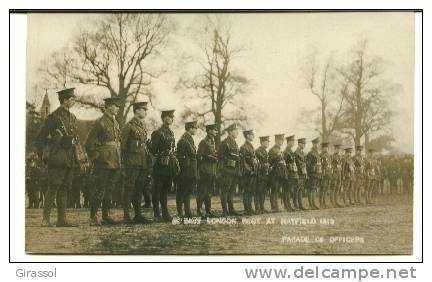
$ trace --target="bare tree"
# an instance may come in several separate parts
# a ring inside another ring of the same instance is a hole
[[[303,77],[306,85],[310,92],[319,102],[318,108],[311,110],[306,110],[302,112],[301,117],[302,120],[312,122],[314,127],[319,124],[320,129],[318,129],[323,140],[328,140],[333,133],[338,129],[343,113],[343,107],[345,96],[343,94],[347,89],[347,83],[343,84],[338,83],[337,79],[337,75],[334,64],[333,56],[331,54],[322,65],[318,61],[318,53],[315,49],[308,55],[302,68]],[[317,118],[311,120],[311,116]]]
[[[216,139],[217,146],[219,145],[222,125],[228,122],[241,122],[247,120],[245,104],[241,101],[241,97],[249,93],[250,80],[233,68],[233,61],[237,59],[245,49],[243,45],[235,45],[232,41],[232,33],[229,25],[223,24],[220,18],[212,19],[209,17],[205,17],[205,21],[200,24],[200,30],[195,32],[199,35],[195,40],[201,51],[203,57],[191,59],[193,62],[198,64],[198,70],[194,76],[182,76],[177,87],[188,90],[192,90],[194,99],[198,98],[202,101],[193,108],[187,108],[185,114],[213,120],[217,123],[219,133]]]
[[[368,41],[365,39],[358,41],[352,50],[352,60],[348,63],[337,70],[344,80],[348,87],[343,93],[345,100],[344,112],[343,131],[352,137],[356,145],[360,143],[363,136],[367,147],[370,135],[376,132],[384,130],[390,124],[393,113],[390,109],[389,104],[389,100],[393,92],[398,90],[397,85],[382,79],[384,67],[382,58],[370,55],[368,51]]]
[[[79,33],[73,40],[71,47],[55,52],[48,61],[42,65],[41,70],[60,87],[64,87],[76,84],[92,86],[107,90],[110,96],[120,98],[121,106],[117,118],[120,124],[123,124],[130,109],[130,103],[136,100],[139,95],[148,95],[151,102],[152,97],[146,87],[151,84],[152,79],[157,78],[163,71],[150,67],[162,48],[167,44],[169,34],[174,30],[174,23],[164,15],[158,14],[116,14],[100,15],[93,24],[81,29]],[[78,102],[88,107],[103,109],[100,101],[93,95],[84,95],[79,97]]]

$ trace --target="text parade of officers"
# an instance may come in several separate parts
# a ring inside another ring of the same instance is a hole
[[[258,149],[254,147],[255,133],[253,129],[242,130],[243,141],[239,141],[240,125],[233,122],[222,131],[227,134],[218,147],[215,140],[223,132],[218,132],[219,124],[211,123],[205,125],[206,136],[195,146],[194,137],[200,129],[198,120],[187,120],[184,124],[184,131],[177,143],[172,127],[175,109],[161,110],[161,126],[150,133],[146,127],[148,103],[144,101],[134,101],[131,105],[134,116],[121,128],[116,119],[120,106],[120,99],[115,97],[104,98],[104,114],[93,123],[83,147],[77,133],[77,119],[70,111],[76,99],[73,87],[56,92],[61,105],[47,117],[35,139],[38,158],[47,166],[47,184],[41,226],[51,226],[51,209],[56,203],[57,213],[56,227],[68,227],[75,226],[66,220],[66,207],[74,176],[91,175],[96,181],[89,191],[90,225],[94,226],[118,224],[111,214],[113,192],[120,184],[122,193],[123,224],[148,224],[152,222],[172,222],[168,206],[168,193],[175,188],[176,194],[175,201],[178,217],[209,217],[248,216],[280,211],[279,200],[287,212],[346,207],[361,204],[371,204],[382,184],[382,168],[373,148],[368,148],[365,156],[363,146],[358,144],[354,147],[349,145],[344,148],[345,154],[341,154],[342,144],[338,143],[333,144],[318,137],[311,139],[312,147],[308,153],[304,152],[307,139],[281,133],[274,135],[274,144],[270,147],[270,136],[260,136]],[[150,195],[153,211],[153,218],[145,218],[142,208],[143,187],[148,187],[146,205],[150,207]],[[219,213],[212,209],[212,196],[219,193],[221,205]],[[242,212],[234,207],[234,196],[241,194],[243,208]],[[196,199],[196,215],[191,206],[191,197]],[[266,210],[267,197],[271,211]],[[97,213],[101,207],[102,212],[100,220]],[[303,197],[307,197],[307,207],[304,202]],[[355,156],[351,154],[355,147]]]

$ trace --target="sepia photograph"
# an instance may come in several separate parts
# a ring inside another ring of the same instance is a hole
[[[414,142],[415,60],[415,11],[251,11],[247,12],[225,11],[165,12],[161,11],[69,12],[31,12],[27,14],[26,87],[25,121],[25,191],[21,195],[25,204],[25,250],[26,254],[106,255],[413,255],[413,189],[422,189],[421,182],[414,178]]]

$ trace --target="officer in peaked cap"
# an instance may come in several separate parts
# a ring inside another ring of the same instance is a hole
[[[205,126],[207,135],[204,139],[199,142],[197,153],[197,161],[198,173],[199,177],[197,191],[196,199],[197,205],[197,216],[204,217],[201,211],[202,205],[204,203],[207,216],[212,216],[211,205],[211,198],[216,179],[218,158],[216,149],[215,144],[215,138],[217,134],[217,123],[211,123],[206,125]]]
[[[372,148],[368,148],[368,154],[366,158],[365,159],[365,180],[364,184],[365,192],[364,190],[365,200],[366,204],[371,204],[372,202],[372,198],[375,190],[378,184],[377,170],[378,170],[377,166],[377,162],[375,159],[374,154],[375,150]]]
[[[177,143],[177,158],[179,161],[180,169],[180,173],[177,179],[178,188],[176,195],[176,204],[178,216],[183,217],[183,207],[184,209],[184,216],[189,218],[192,217],[190,206],[190,196],[196,188],[198,175],[197,170],[197,149],[195,145],[193,137],[198,129],[196,120],[193,120],[185,122],[185,131]]]
[[[68,89],[64,89],[57,92],[59,100],[65,100],[73,97],[76,98],[76,95],[74,93],[75,88],[66,88]]]
[[[239,148],[236,139],[239,133],[238,125],[235,123],[226,128],[228,135],[220,144],[218,153],[219,159],[219,170],[221,178],[220,179],[221,183],[220,184],[221,192],[220,196],[221,200],[222,210],[224,216],[229,215],[235,216],[239,215],[234,208],[234,200],[233,200],[236,188],[239,181],[240,171],[240,163]]]
[[[352,146],[348,146],[344,148],[345,154],[343,157],[342,166],[343,193],[343,197],[344,203],[345,206],[354,204],[353,197],[354,186],[355,182],[355,169],[353,159],[351,154],[353,150]]]
[[[305,146],[306,142],[306,138],[300,138],[297,140],[298,144],[304,144]]]
[[[308,176],[307,187],[309,207],[312,209],[319,209],[315,202],[315,195],[320,186],[321,181],[322,173],[321,159],[318,147],[321,140],[317,137],[312,140],[312,147],[311,151],[307,154],[306,159],[306,163]]]
[[[168,192],[171,189],[174,178],[179,174],[180,169],[175,152],[176,146],[175,137],[173,132],[170,127],[174,121],[174,109],[161,110],[161,118],[163,123],[161,127],[152,133],[150,150],[155,157],[155,162],[153,166],[153,175],[154,183],[152,196],[155,221],[161,221],[170,222],[172,218],[168,210],[167,200]],[[162,210],[162,216],[161,218],[160,210]]]
[[[321,156],[322,173],[322,177],[319,194],[319,199],[320,207],[327,208],[326,199],[327,191],[331,190],[330,189],[332,178],[332,166],[331,157],[328,151],[329,143],[330,142],[322,142],[321,145],[321,153],[320,158]]]
[[[361,204],[361,192],[364,186],[365,182],[365,174],[364,176],[365,168],[365,160],[362,152],[363,150],[363,146],[361,145],[356,145],[356,152],[353,158],[354,162],[355,170],[355,177],[354,194],[354,198],[355,204]]]
[[[56,227],[68,227],[73,225],[66,221],[67,194],[72,188],[72,184],[74,173],[79,166],[77,159],[75,155],[74,147],[79,141],[77,130],[77,123],[75,115],[70,112],[70,109],[74,104],[75,99],[74,88],[69,88],[58,91],[58,98],[60,102],[60,106],[48,116],[38,133],[35,139],[35,144],[40,158],[47,163],[48,169],[48,185],[44,204],[42,226],[48,227],[53,226],[50,221],[51,209],[56,199],[58,216]],[[49,155],[44,152],[51,152]]]
[[[287,179],[287,170],[283,153],[282,148],[284,141],[284,134],[275,134],[275,142],[274,146],[270,149],[269,154],[269,162],[271,170],[270,176],[271,190],[270,197],[270,201],[272,212],[279,212],[278,201],[278,194],[280,194]]]
[[[91,190],[90,215],[90,225],[97,226],[101,224],[106,225],[112,225],[116,223],[110,215],[110,211],[113,193],[117,189],[121,174],[122,159],[121,152],[121,132],[119,124],[116,119],[119,108],[120,99],[117,97],[104,98],[105,106],[105,110],[103,116],[96,121],[89,133],[86,143],[86,148],[88,153],[94,164],[94,168],[93,172],[97,183],[96,188]],[[98,221],[97,212],[102,202],[102,222]]]
[[[282,197],[283,195],[283,201],[285,208],[289,211],[294,211],[295,209],[299,209],[298,194],[297,196],[298,190],[298,173],[296,164],[295,159],[295,155],[293,150],[295,139],[295,135],[290,136],[286,137],[287,146],[284,152],[284,157],[287,168],[288,174],[288,179],[284,187]],[[290,203],[292,198],[293,205]]]
[[[333,147],[334,147],[334,152],[332,156],[331,155],[332,175],[332,180],[330,190],[330,200],[334,208],[335,207],[342,207],[342,205],[338,202],[340,194],[342,191],[342,184],[343,186],[342,177],[342,157],[340,147],[341,149],[341,145],[340,143],[336,143]]]
[[[297,200],[299,207],[299,209],[304,210],[306,210],[302,203],[303,196],[303,192],[305,188],[305,183],[308,178],[308,175],[306,165],[306,161],[305,156],[304,149],[306,145],[306,138],[300,138],[297,140],[298,144],[297,148],[294,154],[295,155],[295,159],[296,165],[298,172],[298,187]]]
[[[147,102],[143,101],[139,101],[132,104],[134,116],[123,128],[121,138],[121,152],[125,173],[123,197],[124,221],[126,223],[132,223],[129,212],[131,201],[134,209],[134,223],[148,223],[149,221],[142,215],[141,206],[142,186],[147,187],[150,179],[152,161],[148,146],[148,133],[145,124],[145,119],[147,112]]]
[[[246,215],[251,215],[259,211],[259,204],[256,199],[254,199],[255,211],[253,210],[252,205],[253,197],[255,194],[257,179],[258,161],[256,157],[254,147],[252,143],[254,139],[254,134],[253,130],[249,129],[242,132],[245,138],[245,143],[240,147],[240,151],[241,173],[241,179],[242,185],[244,210]]]
[[[120,98],[116,97],[108,97],[110,98],[105,98],[104,100],[105,106],[106,108],[112,105],[114,105],[118,107],[120,106]]]
[[[266,211],[264,207],[265,201],[265,196],[268,189],[269,166],[267,149],[268,149],[270,142],[270,136],[259,136],[260,142],[260,146],[255,151],[255,153],[258,163],[257,181],[256,190],[254,197],[255,201],[255,211],[259,213],[265,213]]]

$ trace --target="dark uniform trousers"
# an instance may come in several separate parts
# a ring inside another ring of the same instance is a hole
[[[124,185],[123,198],[122,206],[124,211],[124,216],[128,218],[129,216],[129,209],[132,202],[135,216],[137,218],[141,216],[141,203],[143,187],[149,180],[149,174],[148,170],[140,168],[126,168],[125,171]]]
[[[65,218],[65,211],[67,207],[67,199],[68,193],[72,188],[72,182],[74,177],[75,169],[73,168],[48,168],[48,189],[47,187],[45,202],[43,214],[45,219],[49,219],[50,212],[55,200],[57,205],[58,219],[60,221]]]
[[[184,208],[185,216],[189,217],[191,216],[190,201],[190,197],[194,190],[196,186],[196,180],[194,179],[180,178],[180,176],[177,180],[177,184],[176,203],[179,216],[180,215],[181,215],[183,211],[183,206]]]
[[[211,198],[214,188],[215,181],[215,177],[212,175],[206,174],[202,174],[204,173],[200,172],[200,177],[198,181],[197,196],[197,211],[199,214],[203,203],[205,204],[205,208],[207,214],[211,212]]]
[[[162,217],[169,217],[168,206],[167,200],[168,192],[172,186],[172,178],[166,176],[160,175],[154,175],[154,184],[152,194],[152,201],[155,218],[160,217],[160,213],[162,208]]]
[[[235,212],[233,201],[237,186],[239,181],[238,180],[238,176],[234,175],[225,175],[220,179],[221,183],[220,188],[221,186],[221,192],[220,196],[223,213],[228,211],[231,214]]]
[[[111,206],[112,194],[114,190],[118,183],[120,176],[120,169],[100,168],[96,168],[94,171],[95,181],[96,179],[96,186],[90,191],[91,195],[90,194],[91,204],[90,217],[95,218],[99,207],[100,207],[102,203],[102,218],[105,219],[109,216],[109,210]]]

